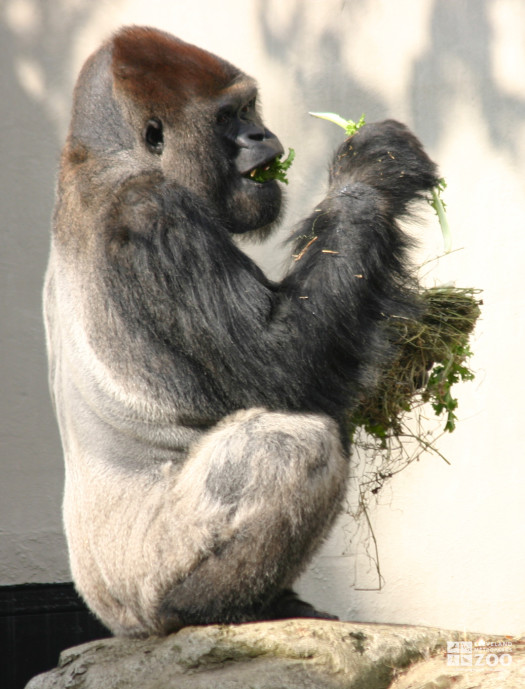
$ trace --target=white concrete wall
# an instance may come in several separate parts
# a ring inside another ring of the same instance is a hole
[[[290,176],[288,225],[309,209],[322,192],[328,156],[342,136],[336,127],[309,118],[308,110],[331,110],[357,119],[364,112],[368,121],[393,116],[411,125],[441,167],[449,185],[446,196],[456,252],[432,265],[428,282],[450,281],[484,289],[483,319],[474,340],[476,381],[461,386],[458,429],[439,444],[452,466],[430,455],[389,482],[371,513],[385,583],[381,591],[357,590],[376,587],[377,579],[364,553],[365,540],[349,542],[341,526],[302,580],[300,590],[322,606],[348,619],[423,624],[512,634],[524,631],[525,603],[524,507],[525,467],[520,430],[525,414],[523,367],[524,323],[522,287],[525,264],[525,3],[518,0],[200,0],[0,0],[0,335],[1,377],[0,414],[0,584],[69,580],[60,516],[62,469],[59,442],[47,390],[40,294],[48,247],[48,233],[58,152],[66,130],[71,89],[82,62],[105,36],[124,22],[156,25],[225,57],[259,79],[267,123],[298,154]],[[441,254],[441,237],[432,218],[414,231],[422,239],[421,260]],[[271,271],[277,267],[272,246],[261,258]]]

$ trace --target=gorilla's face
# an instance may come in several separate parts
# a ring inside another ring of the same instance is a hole
[[[265,127],[256,109],[256,90],[247,80],[246,84],[235,93],[228,94],[226,98],[220,99],[219,106],[214,117],[214,128],[224,158],[228,163],[227,181],[222,196],[223,205],[221,209],[223,217],[228,219],[230,232],[242,233],[267,226],[277,219],[281,206],[281,191],[278,183],[274,180],[261,182],[257,180],[260,172],[266,170],[275,159],[283,154],[283,148],[277,137]]]
[[[172,113],[169,109],[157,108],[155,117],[149,117],[143,126],[139,118],[132,126],[143,131],[143,145],[153,158],[157,158],[166,178],[172,179],[196,192],[209,203],[231,233],[239,234],[265,228],[278,218],[282,199],[280,186],[275,180],[257,181],[260,173],[265,171],[272,162],[283,154],[283,148],[277,137],[265,127],[256,107],[256,88],[250,79],[243,77],[214,97],[206,99],[199,98],[176,107]],[[141,108],[142,120],[149,112]]]
[[[264,182],[256,181],[256,174],[284,152],[280,142],[264,125],[256,106],[257,88],[253,80],[225,61],[201,49],[155,30],[138,27],[121,32],[88,60],[77,83],[69,141],[70,161],[90,160],[90,174],[106,175],[110,171],[110,185],[136,175],[153,174],[188,189],[201,198],[214,218],[232,234],[258,231],[263,237],[279,216],[282,197],[279,183],[274,180]]]
[[[228,63],[198,48],[166,35],[135,30],[132,40],[119,37],[114,41],[111,60],[112,96],[133,144],[134,164],[142,171],[161,170],[166,180],[172,180],[196,193],[207,203],[229,232],[237,234],[268,228],[279,216],[282,197],[279,183],[274,180],[263,182],[256,180],[258,173],[283,154],[283,148],[277,137],[265,127],[256,104],[257,88],[253,80]]]

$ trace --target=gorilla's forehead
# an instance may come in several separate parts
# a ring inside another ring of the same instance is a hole
[[[204,50],[163,32],[149,27],[124,27],[113,38],[112,70],[116,86],[131,95],[135,101],[146,103],[156,102],[171,107],[195,96],[213,97],[227,90],[239,88],[240,80],[245,77],[235,66]]]
[[[214,100],[214,103],[220,106],[222,102],[231,104],[238,100],[239,103],[249,101],[256,96],[258,91],[258,87],[255,80],[245,75],[241,75],[241,77],[231,83],[219,92]]]

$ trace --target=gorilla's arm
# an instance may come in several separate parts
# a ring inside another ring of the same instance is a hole
[[[398,219],[407,215],[410,203],[420,198],[437,183],[436,168],[414,135],[403,125],[392,120],[366,126],[342,144],[336,153],[330,171],[330,186],[328,195],[296,232],[295,268],[281,286],[301,304],[300,317],[307,349],[305,356],[312,355],[311,368],[317,384],[310,387],[311,398],[325,411],[351,407],[357,398],[361,385],[370,385],[376,373],[392,353],[392,345],[384,327],[387,316],[410,317],[416,315],[420,308],[411,289],[413,285],[407,253],[413,242],[399,227]],[[308,332],[316,332],[321,350],[312,349]]]
[[[118,195],[106,239],[109,235],[113,250],[105,252],[112,264],[103,273],[110,294],[117,295],[123,329],[142,331],[148,323],[148,359],[165,362],[161,380],[185,407],[190,423],[197,411],[212,418],[239,408],[263,405],[271,409],[293,409],[323,411],[335,416],[354,401],[370,367],[382,363],[390,347],[382,329],[387,314],[404,316],[414,313],[415,304],[407,290],[406,251],[410,243],[397,225],[396,218],[404,214],[409,203],[436,183],[435,167],[412,134],[402,125],[391,121],[365,127],[340,147],[333,161],[328,195],[296,231],[293,268],[280,285],[270,283],[252,261],[233,244],[220,220],[195,195],[173,183],[153,184],[146,194],[136,193],[150,183],[137,177]],[[122,341],[118,333],[108,333],[108,343]],[[115,249],[115,237],[127,236]],[[123,226],[135,228],[124,233]]]

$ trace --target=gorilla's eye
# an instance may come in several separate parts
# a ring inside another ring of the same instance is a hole
[[[229,108],[226,108],[219,111],[216,117],[216,123],[221,126],[227,126],[231,121],[234,115],[233,111]]]
[[[243,114],[247,114],[251,112],[255,109],[256,99],[257,98],[253,98],[240,109]]]
[[[153,153],[160,154],[162,153],[164,146],[163,126],[161,121],[157,118],[152,118],[147,122],[144,137],[147,148]]]

